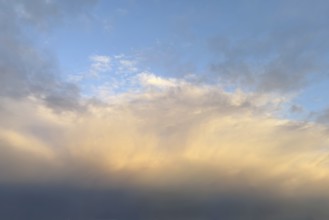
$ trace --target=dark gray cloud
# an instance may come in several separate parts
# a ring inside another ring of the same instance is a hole
[[[260,220],[264,219],[277,220],[307,220],[312,219],[323,220],[328,219],[329,213],[326,208],[328,204],[328,198],[311,198],[287,199],[267,194],[248,193],[243,194],[230,192],[203,197],[202,195],[185,194],[178,191],[151,191],[135,192],[130,189],[122,188],[103,190],[77,189],[66,187],[0,186],[0,217],[4,219],[24,220],[39,220],[44,219],[55,220],[59,219],[86,220],[112,219],[139,220],[152,220],[156,219],[171,220],[181,219],[210,220],[222,219],[231,220]]]
[[[267,92],[288,92],[297,91],[303,88],[309,84],[323,79],[328,76],[328,52],[329,44],[328,40],[329,32],[327,28],[328,24],[328,16],[327,12],[329,5],[326,1],[316,1],[318,2],[304,1],[300,2],[294,1],[277,1],[271,6],[271,10],[266,10],[266,15],[264,9],[269,7],[266,2],[254,1],[251,3],[241,4],[243,9],[238,16],[241,17],[238,24],[231,28],[238,31],[238,35],[231,37],[223,34],[210,40],[209,44],[212,50],[219,59],[210,65],[210,70],[223,80],[241,86]]]
[[[315,113],[314,111],[311,115],[311,117],[314,117],[318,123],[329,124],[329,109],[328,108],[321,111]]]
[[[84,8],[91,6],[95,1],[91,0],[81,1],[44,1],[40,0],[28,1],[12,1],[0,0],[0,27],[1,31],[0,40],[0,96],[5,97],[20,98],[32,95],[42,99],[52,107],[60,109],[74,109],[78,107],[79,90],[77,86],[64,82],[61,78],[56,64],[56,60],[48,53],[37,48],[33,41],[33,37],[42,31],[46,31],[63,20],[64,17],[77,15],[75,14],[84,15]]]
[[[302,113],[304,110],[302,106],[293,104],[294,105],[291,105],[289,110],[290,110],[291,113]]]

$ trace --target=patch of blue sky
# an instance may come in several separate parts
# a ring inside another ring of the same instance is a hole
[[[266,65],[276,58],[286,48],[280,47],[280,43],[294,43],[294,30],[303,32],[303,25],[311,20],[296,8],[296,11],[287,11],[284,7],[287,3],[280,1],[263,2],[259,1],[199,1],[195,0],[187,1],[171,1],[151,0],[141,1],[123,0],[121,1],[100,1],[91,14],[83,19],[73,19],[48,33],[44,32],[43,36],[31,36],[38,45],[54,52],[64,78],[78,81],[84,96],[92,96],[99,89],[114,93],[121,93],[136,88],[135,76],[142,72],[147,71],[160,76],[172,78],[183,78],[197,83],[220,84],[226,91],[233,92],[239,89],[252,93],[253,87],[244,87],[238,84],[223,82],[223,72],[211,72],[211,65],[228,62],[246,63],[250,71],[255,75],[261,74]],[[329,84],[326,80],[304,88],[293,100],[291,105],[302,106],[303,111],[297,110],[292,113],[287,109],[285,117],[300,119],[307,118],[309,113],[325,109],[329,105],[324,93],[328,90]],[[111,69],[94,78],[85,76],[90,69],[91,63],[89,59],[93,54],[111,57]],[[121,61],[126,60],[135,64],[130,68],[138,68],[134,71],[115,58],[122,55]],[[241,70],[240,75],[247,74]],[[303,17],[304,22],[299,21]]]
[[[303,117],[306,117],[310,119],[314,119],[312,117],[314,113],[324,111],[327,107],[328,109],[328,97],[327,99],[329,92],[329,80],[322,80],[322,81],[305,88],[293,101],[298,105],[303,106],[304,110],[303,114],[299,114]]]
[[[195,45],[201,45],[194,39],[207,37],[211,35],[215,32],[221,32],[220,27],[225,26],[228,19],[212,22],[204,22],[208,19],[207,10],[213,8],[212,16],[216,15],[216,7],[205,6],[201,7],[200,1],[192,1],[187,4],[183,1],[172,2],[165,4],[158,4],[157,1],[144,1],[140,4],[127,1],[101,1],[93,13],[94,17],[87,21],[74,20],[59,29],[55,29],[47,42],[49,47],[55,51],[64,70],[76,71],[85,67],[85,62],[86,58],[93,54],[98,54],[113,55],[122,53],[127,54],[153,47],[162,50],[156,46],[163,43],[164,48],[169,44],[174,45],[177,50],[184,54],[204,54],[197,57],[200,62],[207,57],[200,47]],[[197,9],[205,8],[200,15]],[[218,23],[217,27],[210,24]],[[192,62],[197,62],[194,58]]]

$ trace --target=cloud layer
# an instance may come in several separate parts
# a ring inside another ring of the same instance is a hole
[[[16,195],[15,201],[27,193],[23,186],[29,185],[39,193],[36,199],[36,205],[47,198],[47,194],[51,198],[48,202],[50,213],[56,212],[57,203],[68,202],[78,203],[77,198],[96,197],[94,201],[87,201],[77,209],[73,208],[72,213],[62,208],[60,215],[76,215],[84,205],[87,206],[85,219],[90,215],[95,219],[100,211],[107,217],[130,218],[134,215],[140,215],[142,219],[160,217],[167,219],[190,218],[196,215],[195,219],[215,219],[222,215],[229,219],[239,219],[243,217],[261,219],[265,217],[287,219],[297,219],[306,215],[315,216],[319,219],[328,217],[329,213],[318,214],[316,202],[320,200],[327,204],[328,162],[326,148],[328,144],[328,129],[318,124],[293,122],[278,118],[275,113],[283,101],[278,98],[240,92],[228,93],[215,87],[194,85],[184,81],[174,80],[169,88],[158,84],[144,85],[143,91],[136,93],[129,93],[111,97],[107,104],[88,103],[85,112],[56,112],[39,100],[31,97],[18,101],[10,98],[2,99],[2,118],[0,134],[1,140],[1,170],[0,181],[3,186],[10,184],[9,190],[22,190],[23,194]],[[130,202],[135,200],[142,201],[138,210]],[[118,207],[134,214],[116,213]],[[114,202],[112,193],[124,193],[118,197]],[[294,209],[305,209],[300,213],[295,213]],[[149,82],[144,74],[142,83]],[[54,197],[56,189],[61,193]],[[156,82],[163,82],[167,79],[160,79]],[[100,205],[104,202],[112,205]],[[76,191],[69,190],[72,186]],[[109,207],[109,213],[104,212]]]
[[[288,220],[297,219],[328,219],[329,197],[328,193],[329,175],[327,110],[320,114],[317,121],[297,121],[283,117],[288,108],[293,112],[303,111],[303,107],[291,103],[292,94],[311,82],[325,78],[327,45],[322,43],[327,38],[328,32],[323,30],[325,17],[313,20],[304,10],[297,8],[293,14],[278,9],[289,22],[282,32],[275,26],[270,32],[255,39],[253,35],[233,43],[220,36],[214,37],[209,42],[216,56],[223,58],[206,64],[211,73],[206,71],[203,76],[190,75],[162,76],[144,68],[138,62],[142,57],[90,55],[91,67],[69,83],[62,78],[55,58],[34,41],[36,34],[46,32],[76,15],[91,19],[89,11],[96,1],[10,1],[0,0],[0,129],[0,219],[24,219],[128,219],[215,219],[272,219]],[[95,82],[96,92],[82,93],[83,88],[88,86],[88,82]],[[293,20],[306,18],[305,27],[296,27]],[[218,74],[223,82],[198,80],[204,76],[217,79]],[[253,34],[264,26],[250,18],[255,27]],[[235,83],[228,91],[224,80]],[[273,26],[273,15],[264,20]],[[315,23],[320,25],[319,31],[311,31]],[[315,9],[322,15],[325,7]],[[170,63],[175,66],[175,59],[169,59]]]

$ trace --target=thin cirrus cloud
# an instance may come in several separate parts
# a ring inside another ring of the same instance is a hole
[[[3,31],[0,36],[0,216],[4,219],[221,219],[328,219],[329,215],[327,208],[329,201],[328,139],[327,112],[318,113],[318,121],[294,120],[285,116],[286,111],[297,112],[307,111],[307,107],[293,103],[297,92],[324,76],[323,72],[326,62],[321,57],[326,54],[325,49],[317,51],[318,44],[314,41],[322,42],[327,32],[308,35],[298,28],[302,33],[300,40],[288,31],[279,32],[274,26],[271,30],[275,34],[256,40],[246,37],[244,41],[229,41],[217,36],[204,42],[211,43],[213,52],[224,59],[210,60],[201,78],[195,72],[188,75],[158,74],[150,68],[143,66],[147,59],[141,51],[137,56],[92,54],[90,67],[79,80],[66,81],[60,74],[60,68],[46,51],[42,51],[32,39],[34,34],[48,31],[73,18],[71,12],[95,23],[98,17],[87,12],[98,5],[97,1],[77,1],[59,2],[37,0],[28,4],[22,1],[0,1],[0,25]],[[290,21],[304,16],[305,11],[298,9],[291,15],[285,11],[279,11]],[[223,81],[234,82],[234,88],[230,90],[216,81],[218,74]],[[110,91],[102,94],[84,91],[91,83],[97,91]],[[312,19],[305,25],[309,28],[320,20]],[[255,23],[255,30],[263,25],[251,19],[245,22]],[[134,12],[134,3],[130,2],[130,9],[125,18]],[[215,81],[202,80],[203,76],[214,77]],[[257,44],[254,53],[247,53]],[[152,65],[156,64],[156,53]],[[264,22],[274,22],[267,18]]]

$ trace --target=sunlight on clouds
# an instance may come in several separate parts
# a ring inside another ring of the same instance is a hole
[[[161,88],[172,87],[176,86],[176,83],[174,79],[165,79],[155,75],[151,73],[143,72],[138,75],[141,83],[146,86],[153,86]]]
[[[53,171],[59,179],[79,179],[78,185],[90,185],[88,177],[84,177],[84,172],[94,173],[99,180],[98,186],[109,187],[115,183],[120,183],[128,178],[128,184],[141,187],[170,188],[189,188],[202,191],[221,191],[248,188],[263,189],[288,195],[298,191],[302,193],[320,192],[325,193],[325,187],[329,182],[329,174],[326,148],[329,142],[326,128],[316,124],[304,124],[278,118],[268,112],[276,112],[278,108],[285,100],[277,97],[244,93],[240,91],[228,93],[216,87],[197,85],[191,83],[149,75],[143,75],[153,85],[162,89],[149,91],[147,86],[142,83],[146,90],[132,94],[126,93],[111,97],[107,103],[97,104],[86,101],[87,110],[82,112],[54,112],[37,99],[31,98],[23,101],[7,102],[7,107],[14,115],[7,113],[8,120],[14,121],[14,126],[9,129],[3,124],[0,131],[0,137],[7,143],[23,152],[27,150],[37,154],[39,159],[48,161]],[[15,122],[24,113],[19,110],[21,105],[26,106],[23,121]],[[48,176],[47,171],[42,172],[37,177]],[[49,161],[56,161],[56,165]],[[19,168],[20,162],[16,161]]]
[[[52,159],[54,155],[47,145],[40,140],[37,139],[37,137],[29,136],[26,134],[21,134],[17,132],[8,130],[0,130],[0,136],[1,140],[7,143],[9,143],[12,147],[16,148],[16,150],[37,155],[46,159]]]
[[[283,220],[329,220],[329,128],[329,108],[325,93],[328,87],[328,18],[329,4],[325,1],[301,1],[296,8],[296,1],[173,1],[35,0],[0,0],[0,219],[24,220],[65,219],[89,220],[93,219],[198,220],[278,219]]]

